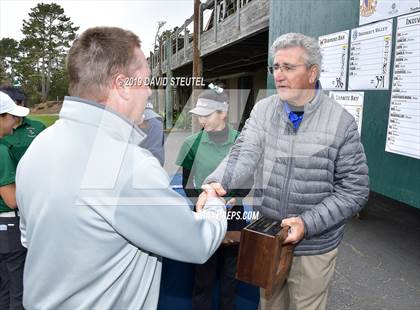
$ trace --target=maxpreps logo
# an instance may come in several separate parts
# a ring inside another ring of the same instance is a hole
[[[364,17],[368,17],[372,15],[376,10],[377,0],[361,0],[360,3],[360,15]]]

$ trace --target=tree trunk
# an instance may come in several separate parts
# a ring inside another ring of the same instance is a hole
[[[45,65],[46,64],[42,63],[41,68],[41,102],[45,102],[47,97],[46,92],[46,80]]]

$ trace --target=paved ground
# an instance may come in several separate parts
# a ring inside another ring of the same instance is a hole
[[[402,205],[379,196],[372,193],[368,206],[368,214],[366,219],[354,219],[347,225],[345,237],[340,247],[337,265],[328,303],[329,309],[340,310],[350,309],[413,310],[420,309],[420,210]]]
[[[391,201],[373,193],[368,204],[366,219],[352,219],[346,227],[345,237],[340,247],[336,269],[328,301],[328,309],[335,310],[355,309],[360,310],[415,310],[420,309],[420,210]],[[165,167],[170,175],[174,174],[178,168],[174,164],[179,148],[189,132],[174,132],[168,136],[166,146],[166,162]]]

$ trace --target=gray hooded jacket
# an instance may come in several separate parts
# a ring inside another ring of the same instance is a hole
[[[304,117],[298,129],[294,129],[286,114],[284,103],[275,95],[259,101],[254,108],[242,132],[229,154],[213,173],[206,179],[204,183],[219,182],[228,191],[232,188],[244,188],[253,184],[254,192],[254,208],[259,210],[263,215],[278,219],[299,215],[305,224],[305,236],[295,249],[295,255],[313,255],[326,253],[336,248],[342,239],[345,221],[360,210],[367,201],[369,193],[368,169],[365,155],[354,118],[339,104],[319,90],[313,100],[304,106]]]

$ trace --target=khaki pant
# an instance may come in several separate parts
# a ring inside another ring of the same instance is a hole
[[[259,310],[322,310],[326,309],[327,296],[329,284],[334,272],[336,258],[338,250],[335,249],[327,253],[319,255],[294,257],[288,278],[283,287],[274,292],[270,299],[265,299],[265,289],[260,289],[260,301]]]

